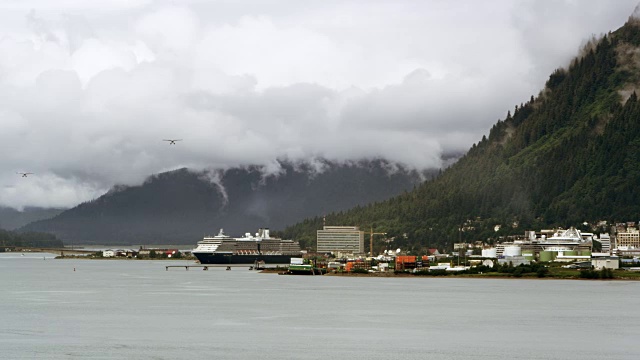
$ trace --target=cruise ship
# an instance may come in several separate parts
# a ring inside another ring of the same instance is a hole
[[[225,235],[222,228],[218,235],[204,237],[202,241],[198,242],[198,247],[191,252],[198,259],[201,264],[254,264],[258,262],[263,262],[266,264],[289,264],[292,257],[301,257],[301,249],[299,243],[292,240],[284,240],[277,238],[271,238],[269,235],[269,229],[260,229],[253,237],[250,233],[246,233],[243,237],[235,238]]]
[[[538,243],[544,251],[552,251],[561,253],[573,251],[579,246],[592,241],[593,234],[584,234],[572,227],[570,229],[557,231],[550,237],[543,237]]]

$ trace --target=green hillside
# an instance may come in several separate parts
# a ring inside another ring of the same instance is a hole
[[[424,183],[414,190],[385,201],[325,216],[327,225],[357,225],[363,228],[386,232],[395,238],[393,246],[407,246],[416,250],[428,247],[448,248],[454,242],[494,239],[499,236],[552,226],[578,226],[585,222],[594,223],[599,220],[618,221],[640,220],[640,104],[634,90],[640,82],[640,27],[635,19],[620,29],[588,44],[567,69],[557,69],[549,78],[543,91],[537,96],[518,106],[490,130],[489,136],[474,144],[465,156],[437,177]],[[315,246],[315,230],[322,227],[322,218],[317,217],[287,228],[282,235],[300,240],[308,246]],[[502,225],[499,231],[494,230],[495,225]]]
[[[63,242],[53,235],[45,233],[29,232],[16,232],[0,229],[0,252],[4,252],[6,247],[63,247]]]

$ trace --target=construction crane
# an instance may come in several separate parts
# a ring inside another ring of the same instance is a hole
[[[386,235],[386,233],[380,233],[376,232],[376,233],[373,232],[373,228],[371,226],[370,233],[370,254],[373,258],[373,236],[376,235]]]

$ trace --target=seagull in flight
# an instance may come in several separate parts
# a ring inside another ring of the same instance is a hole
[[[27,175],[31,175],[35,173],[27,172],[18,172],[15,174],[18,174],[25,178],[29,176]]]
[[[177,141],[182,141],[182,139],[163,139],[163,141],[165,141],[169,142],[169,145],[175,145]]]

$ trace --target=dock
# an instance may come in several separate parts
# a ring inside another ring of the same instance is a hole
[[[188,272],[189,268],[202,268],[202,270],[208,270],[208,268],[225,268],[230,271],[232,267],[241,268],[248,268],[249,270],[253,270],[255,266],[251,265],[216,265],[209,264],[205,265],[169,265],[165,266],[167,272],[170,268],[185,268]]]

